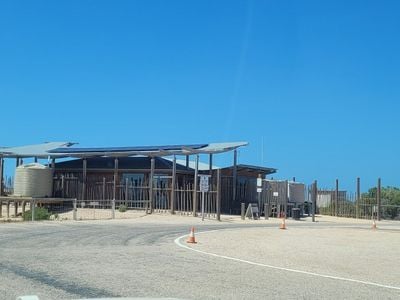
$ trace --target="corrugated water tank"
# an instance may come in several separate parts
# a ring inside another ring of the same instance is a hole
[[[35,163],[23,165],[17,167],[16,169],[14,181],[14,195],[24,197],[52,197],[53,175],[52,170],[48,167],[41,164]]]

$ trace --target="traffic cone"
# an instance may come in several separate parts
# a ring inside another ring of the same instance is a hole
[[[375,230],[377,229],[377,224],[376,226],[375,218],[374,220],[373,218],[372,229]]]
[[[285,217],[284,216],[281,220],[281,223],[279,228],[282,229],[286,229]]]
[[[194,228],[194,227],[192,227],[188,238],[187,243],[198,243],[195,241]]]

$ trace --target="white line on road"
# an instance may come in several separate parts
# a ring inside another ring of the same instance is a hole
[[[197,252],[203,254],[211,256],[225,259],[234,261],[267,268],[284,271],[302,274],[324,278],[330,279],[350,282],[367,285],[390,289],[396,290],[400,290],[400,287],[393,286],[387,285],[366,281],[349,278],[327,275],[311,272],[294,269],[281,267],[260,263],[250,261],[232,257],[217,254],[196,249],[187,246],[187,245],[180,243],[183,238],[189,236],[186,234],[179,237],[174,240],[175,244],[185,249]],[[214,230],[198,232],[197,234],[201,234],[214,232],[223,230],[225,229],[218,229]]]

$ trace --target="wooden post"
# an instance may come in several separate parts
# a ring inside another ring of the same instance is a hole
[[[16,218],[18,213],[18,203],[15,199],[14,201],[14,218]]]
[[[315,222],[316,206],[317,199],[318,195],[318,192],[317,181],[315,180],[312,187],[312,222]]]
[[[119,162],[118,158],[115,158],[114,161],[114,182],[113,191],[114,199],[118,198],[120,199],[121,197],[117,195],[117,186],[119,183],[118,171],[119,167]]]
[[[194,182],[193,199],[193,216],[196,217],[197,215],[197,201],[198,179],[198,174],[199,158],[199,154],[196,154],[195,172],[194,177]]]
[[[245,203],[241,203],[241,219],[244,220],[245,220]]]
[[[175,195],[176,177],[176,157],[174,154],[173,159],[172,177],[171,184],[171,197],[170,210],[171,214],[175,214]]]
[[[232,195],[232,199],[233,205],[236,201],[236,195],[237,177],[237,149],[235,149],[234,152],[233,172],[233,180]]]
[[[288,213],[288,180],[285,180],[285,193],[284,197],[285,201],[284,206],[284,218],[288,218],[289,214]]]
[[[61,197],[64,198],[65,196],[65,177],[63,174],[61,177]]]
[[[127,208],[128,206],[128,198],[129,200],[128,195],[129,191],[128,187],[129,189],[128,185],[129,181],[127,177],[125,180],[125,204]]]
[[[86,200],[86,189],[87,173],[87,159],[85,158],[83,158],[83,169],[82,186],[82,200]]]
[[[0,157],[0,196],[3,196],[4,184],[4,158],[2,157]]]
[[[102,190],[102,199],[105,200],[106,183],[106,179],[107,178],[103,177]]]
[[[360,213],[359,208],[361,199],[360,186],[360,177],[357,177],[357,181],[356,194],[356,218],[359,218],[360,217]]]
[[[189,155],[186,155],[186,169],[189,169]]]
[[[153,183],[155,167],[155,158],[153,157],[151,157],[151,168],[150,172],[149,189],[149,197],[150,209],[150,213],[153,213],[155,206],[155,201],[153,193]]]
[[[335,206],[334,215],[338,217],[338,212],[339,212],[338,208],[339,200],[339,181],[340,180],[336,179],[335,190]]]
[[[216,204],[217,220],[220,221],[221,221],[221,170],[219,169],[217,169],[217,191]]]
[[[380,221],[381,219],[381,178],[378,178],[377,191],[376,195],[377,199],[377,221]]]

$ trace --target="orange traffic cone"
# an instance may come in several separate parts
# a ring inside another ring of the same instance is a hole
[[[194,228],[195,227],[192,227],[190,232],[189,237],[187,241],[187,243],[198,243],[195,241]]]
[[[279,228],[282,229],[286,229],[285,217],[284,217],[280,220],[282,220]]]
[[[375,219],[373,219],[372,228],[372,229],[376,230],[374,229],[377,229],[377,225],[376,224]]]

